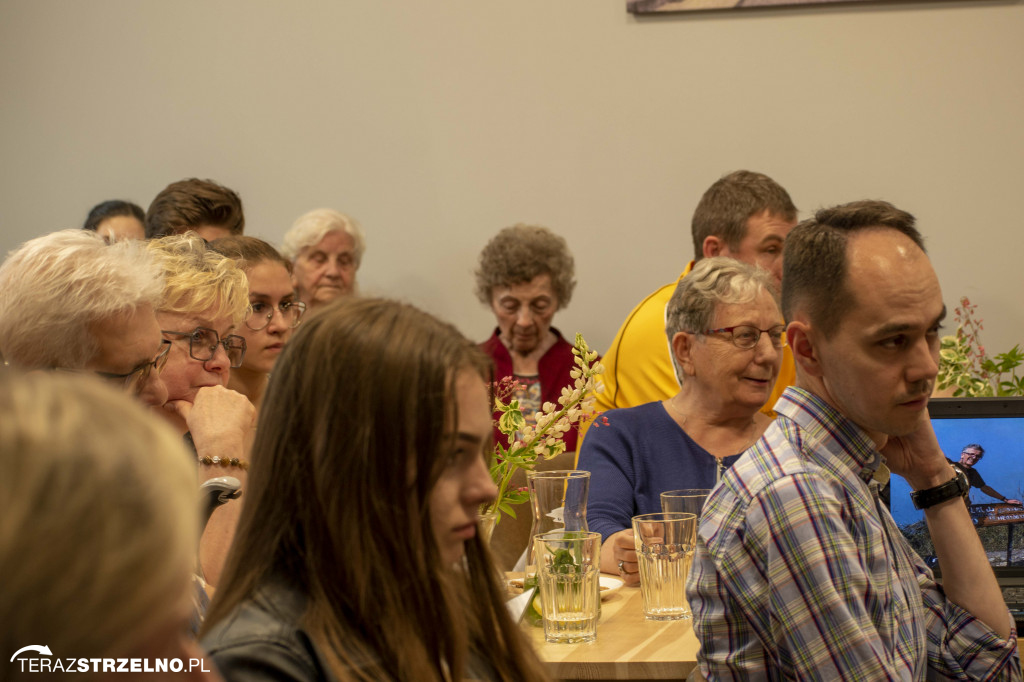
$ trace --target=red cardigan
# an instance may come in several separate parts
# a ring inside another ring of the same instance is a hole
[[[541,387],[541,403],[550,402],[557,405],[563,387],[573,387],[574,381],[569,372],[575,367],[572,344],[566,341],[558,330],[552,327],[551,331],[555,333],[557,340],[538,362],[538,371]],[[495,361],[495,382],[513,374],[513,367],[510,353],[499,337],[500,329],[495,329],[493,335],[479,346]],[[578,433],[575,428],[565,434],[566,451],[576,451]],[[508,442],[495,423],[494,430],[494,439],[508,446]],[[496,412],[493,419],[497,420],[500,414]]]

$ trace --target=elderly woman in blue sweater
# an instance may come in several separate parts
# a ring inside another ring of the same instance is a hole
[[[601,571],[621,574],[628,585],[640,582],[630,519],[634,515],[660,511],[660,492],[685,488],[712,488],[726,469],[763,434],[771,419],[759,411],[769,396],[780,368],[786,329],[769,273],[728,257],[702,259],[679,284],[666,309],[666,331],[681,389],[671,399],[610,411],[587,434],[580,451],[578,468],[591,471],[588,517],[589,529],[602,533]]]

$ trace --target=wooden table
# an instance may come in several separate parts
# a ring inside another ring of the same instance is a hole
[[[696,656],[699,646],[692,629],[692,620],[664,621],[649,621],[643,615],[640,587],[623,587],[603,601],[596,642],[575,644],[558,644],[545,642],[542,627],[523,625],[536,651],[552,677],[559,680],[684,680],[696,666]],[[1018,638],[1018,646],[1024,650],[1024,640]]]
[[[557,680],[684,680],[695,666],[698,644],[692,629],[692,620],[652,621],[645,619],[642,608],[642,598],[639,587],[624,586],[604,600],[595,643],[555,644],[544,641],[543,628],[524,625],[539,656],[546,663],[548,672]]]

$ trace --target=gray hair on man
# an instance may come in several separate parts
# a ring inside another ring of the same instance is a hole
[[[718,304],[739,304],[751,302],[763,291],[768,291],[778,304],[779,294],[768,271],[728,257],[704,258],[697,262],[689,273],[680,280],[666,308],[666,333],[670,349],[675,335],[680,332],[699,332],[711,328]],[[682,385],[684,374],[674,354],[670,350],[677,379]]]
[[[131,240],[108,244],[94,232],[83,230],[63,230],[30,240],[12,252],[0,267],[0,352],[9,364],[26,368],[83,368],[96,356],[98,346],[91,327],[113,316],[130,312],[146,304],[158,307],[163,289],[163,273],[141,241]]]
[[[366,247],[364,231],[358,221],[336,210],[323,208],[307,212],[297,219],[284,237],[280,253],[293,262],[303,250],[316,245],[330,232],[341,231],[350,235],[354,243],[353,254],[357,270]]]

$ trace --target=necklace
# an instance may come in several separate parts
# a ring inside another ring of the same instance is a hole
[[[679,394],[677,394],[671,398],[667,401],[670,408],[679,418],[679,422],[681,426],[686,423],[687,418],[685,414],[675,405],[675,401]]]

